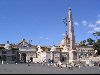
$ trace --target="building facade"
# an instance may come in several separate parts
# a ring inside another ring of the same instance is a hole
[[[5,48],[6,44],[2,45],[0,47],[0,61],[2,64],[7,63],[18,63],[19,61],[19,57],[18,50],[20,49],[13,47],[11,46],[13,45],[9,45],[9,48]],[[7,45],[8,45],[8,44],[7,43]]]

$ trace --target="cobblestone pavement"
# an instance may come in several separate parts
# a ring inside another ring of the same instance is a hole
[[[73,70],[67,69],[69,68],[65,68],[51,67],[53,66],[48,67],[47,65],[35,64],[30,64],[30,66],[29,66],[26,64],[0,64],[0,74],[100,74],[100,71],[99,67],[95,66],[96,67],[81,67],[80,69],[78,68],[73,68]]]

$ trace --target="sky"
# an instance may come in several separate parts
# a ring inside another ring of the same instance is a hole
[[[66,30],[68,31],[68,25],[66,29],[66,27],[62,19],[66,18],[64,17],[68,18],[68,8],[71,7],[72,9],[73,17],[74,31],[75,35],[75,39],[76,43],[88,39],[86,38],[91,38],[95,39],[95,38],[92,34],[92,32],[99,31],[100,31],[100,0],[0,0],[0,43],[6,43],[6,41],[10,41],[12,43],[19,43],[24,37],[27,41],[32,40],[31,43],[31,44],[36,45],[59,45],[61,41],[64,37]]]

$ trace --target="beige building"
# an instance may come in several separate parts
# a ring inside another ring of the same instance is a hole
[[[37,56],[36,52],[37,50],[37,46],[32,45],[29,43],[24,39],[18,44],[19,49],[20,61],[21,62],[25,63],[29,61],[33,62],[33,58],[36,58]]]

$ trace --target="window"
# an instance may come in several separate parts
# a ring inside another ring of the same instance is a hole
[[[16,58],[13,54],[12,59],[13,62],[14,60],[15,62]]]
[[[2,57],[3,61],[6,61],[6,55],[3,55]]]
[[[2,54],[6,54],[6,51],[2,51]]]
[[[12,54],[15,54],[16,52],[17,51],[12,51]]]

